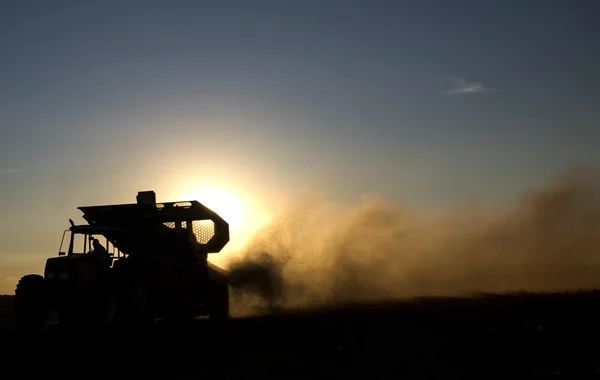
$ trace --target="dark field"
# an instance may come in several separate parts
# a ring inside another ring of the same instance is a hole
[[[8,378],[36,376],[65,379],[114,378],[172,379],[229,378],[401,378],[506,378],[555,378],[592,377],[600,364],[600,291],[570,294],[495,296],[484,296],[474,299],[431,299],[316,311],[295,312],[274,316],[239,319],[219,323],[206,320],[174,327],[161,322],[149,329],[137,331],[99,331],[76,335],[65,335],[53,329],[33,334],[16,331],[10,327],[11,314],[9,297],[0,298],[5,327],[0,334],[2,351],[0,355],[5,373],[12,373]]]

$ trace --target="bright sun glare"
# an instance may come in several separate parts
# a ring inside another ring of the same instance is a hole
[[[222,264],[229,259],[238,255],[258,230],[268,222],[270,218],[259,210],[258,204],[249,197],[245,197],[238,192],[223,188],[203,186],[191,186],[185,187],[178,199],[184,201],[189,201],[196,200],[212,210],[218,214],[229,223],[230,231],[230,241],[221,252],[222,253],[211,257],[211,261],[216,264]]]
[[[216,190],[193,190],[184,194],[184,200],[196,200],[214,211],[229,223],[231,229],[239,229],[245,218],[245,210],[240,199],[229,192]]]

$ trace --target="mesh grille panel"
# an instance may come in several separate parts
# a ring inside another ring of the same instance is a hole
[[[198,221],[192,221],[193,231],[199,244],[206,244],[214,235],[214,225],[213,221],[209,220],[200,220]]]
[[[199,220],[197,221],[192,221],[193,232],[196,237],[196,241],[200,244],[207,244],[210,239],[214,236],[215,231],[214,226],[214,222],[210,220]],[[170,228],[175,228],[175,222],[163,222],[164,225]],[[181,225],[183,229],[187,228],[187,224],[184,220]]]

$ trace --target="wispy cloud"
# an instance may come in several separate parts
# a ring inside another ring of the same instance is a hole
[[[453,84],[452,88],[446,91],[446,94],[453,95],[469,94],[476,93],[480,93],[497,91],[496,89],[485,86],[480,82],[467,82],[464,78],[456,77],[451,77],[447,79]]]
[[[0,168],[0,174],[9,174],[18,173],[23,171],[23,169],[7,168]]]

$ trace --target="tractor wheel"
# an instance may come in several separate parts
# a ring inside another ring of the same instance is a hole
[[[92,325],[96,328],[106,328],[115,325],[118,302],[116,291],[109,289],[104,289],[106,290],[97,291],[95,295],[95,304],[90,312]]]
[[[76,333],[84,330],[89,321],[89,299],[88,294],[84,290],[78,289],[78,290],[70,292],[64,295],[63,304],[59,312],[59,319],[61,327],[67,332],[72,333],[70,332]]]
[[[225,320],[229,318],[229,288],[228,284],[215,283],[212,290],[209,304],[210,306],[209,315],[210,319],[217,320]]]
[[[117,297],[116,312],[116,316],[115,320],[116,324],[125,327],[141,327],[150,323],[151,319],[147,314],[147,295],[146,288],[138,281],[132,281],[122,287]]]
[[[111,293],[108,298],[106,314],[102,314],[105,318],[103,322],[104,322],[105,325],[112,326],[116,321],[118,302],[118,298],[116,294]]]
[[[40,329],[44,327],[46,321],[44,278],[39,275],[26,275],[20,279],[16,287],[14,303],[15,310],[16,324],[19,329]]]
[[[137,323],[144,321],[146,315],[147,307],[147,296],[146,289],[140,282],[136,281],[131,286],[129,295],[130,317]]]
[[[61,327],[65,332],[80,332],[85,328],[86,324],[86,314],[84,311],[80,310],[77,304],[69,304],[64,307],[59,313],[59,319]]]

